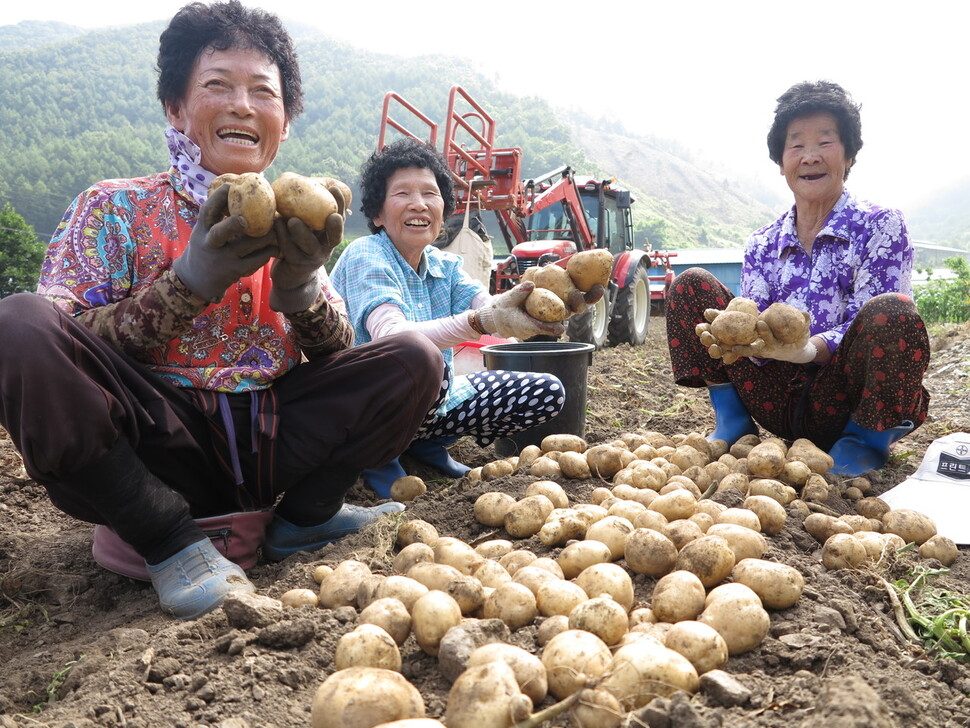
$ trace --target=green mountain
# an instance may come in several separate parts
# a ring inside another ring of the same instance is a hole
[[[297,118],[269,177],[286,170],[335,176],[355,185],[359,165],[375,148],[385,92],[394,90],[438,123],[443,123],[450,87],[461,84],[496,119],[497,147],[522,147],[524,177],[536,176],[567,163],[580,173],[614,177],[635,193],[634,219],[639,240],[648,235],[656,247],[739,246],[752,229],[776,217],[780,204],[762,201],[741,182],[710,174],[694,162],[672,141],[633,136],[616,123],[556,113],[545,100],[506,93],[464,60],[439,56],[406,59],[373,53],[335,42],[315,29],[289,23],[300,57],[306,95],[304,114]],[[88,31],[59,23],[29,22],[0,27],[0,48],[0,62],[3,86],[0,96],[0,203],[10,202],[43,239],[50,236],[73,197],[95,180],[143,175],[164,169],[168,163],[163,134],[165,119],[155,95],[154,61],[162,22]],[[366,222],[357,214],[348,220],[348,234],[363,234]]]

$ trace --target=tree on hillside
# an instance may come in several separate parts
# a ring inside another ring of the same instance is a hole
[[[14,209],[10,203],[5,203],[0,212],[0,298],[22,291],[31,291],[35,289],[46,246],[36,235],[33,229]]]

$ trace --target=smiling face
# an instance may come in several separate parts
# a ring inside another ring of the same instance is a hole
[[[781,165],[781,172],[795,196],[797,203],[819,204],[833,206],[842,193],[846,171],[852,165],[846,158],[845,149],[840,139],[838,122],[831,113],[820,113],[795,119],[788,125]]]
[[[228,173],[263,172],[275,160],[280,144],[288,137],[288,122],[283,102],[282,85],[278,67],[258,50],[233,48],[223,51],[205,50],[196,61],[191,72],[185,97],[166,106],[167,118],[173,127],[182,132],[200,147],[203,167],[217,175]]]
[[[396,169],[387,180],[385,197],[379,214],[373,218],[373,223],[383,229],[405,259],[416,269],[424,248],[435,240],[440,232],[443,224],[444,201],[433,173],[430,169],[414,167]]]

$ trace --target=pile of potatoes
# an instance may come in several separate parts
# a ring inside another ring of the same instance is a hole
[[[533,281],[536,287],[526,300],[525,309],[532,317],[544,322],[559,322],[565,320],[574,313],[580,313],[586,309],[585,294],[598,284],[604,286],[608,285],[612,271],[613,255],[609,250],[597,249],[576,253],[569,258],[565,268],[555,263],[529,268],[522,274],[522,281]]]
[[[517,456],[490,463],[467,476],[482,483],[517,472],[538,476],[519,499],[500,491],[484,491],[474,502],[474,517],[496,532],[474,547],[418,519],[405,520],[398,528],[392,575],[376,574],[363,562],[351,560],[313,570],[319,590],[295,589],[281,597],[290,606],[351,607],[359,611],[357,627],[340,638],[333,658],[336,671],[318,687],[311,714],[313,727],[488,728],[534,725],[568,709],[570,725],[591,728],[619,726],[630,712],[674,691],[696,692],[703,673],[724,668],[729,658],[757,648],[769,632],[771,611],[791,608],[801,598],[805,578],[793,566],[765,559],[770,537],[782,531],[790,512],[808,513],[803,526],[822,543],[821,560],[827,568],[854,567],[913,540],[922,554],[948,563],[932,523],[919,513],[889,509],[860,478],[848,482],[859,494],[855,514],[838,517],[811,512],[810,501],[828,497],[830,458],[809,442],[750,438],[731,447],[693,433],[671,437],[652,432],[624,434],[614,442],[591,447],[576,435],[552,435]],[[444,676],[453,682],[442,721],[427,718],[421,694],[400,675],[405,642],[438,659]],[[560,480],[592,478],[604,481],[584,503],[573,502]],[[537,622],[538,655],[511,644],[513,633]],[[633,581],[639,574],[655,580],[649,604],[636,601]],[[736,508],[703,496],[723,490],[739,490],[745,497]],[[533,537],[555,556],[539,556],[527,546]],[[550,696],[559,702],[534,713]]]
[[[344,214],[351,204],[352,196],[351,190],[344,182],[328,177],[307,177],[291,172],[284,172],[272,184],[260,173],[228,174],[217,176],[210,185],[210,194],[223,185],[230,185],[228,201],[229,214],[242,216],[247,221],[246,234],[253,237],[259,237],[269,233],[277,216],[285,218],[297,217],[313,230],[318,231],[323,230],[330,215],[338,212]],[[339,194],[332,194],[331,189],[339,190]]]
[[[730,347],[739,346],[749,347],[756,352],[765,346],[764,336],[767,329],[778,343],[804,345],[808,340],[810,333],[810,315],[785,303],[773,303],[761,313],[753,300],[739,296],[732,299],[724,309],[707,309],[704,313],[705,323],[698,324],[695,330],[712,358],[722,358],[725,364],[733,363],[739,357]]]

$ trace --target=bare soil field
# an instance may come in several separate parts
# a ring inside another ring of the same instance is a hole
[[[52,507],[43,488],[28,479],[8,438],[0,431],[0,688],[0,726],[63,728],[277,728],[310,726],[310,708],[316,688],[332,673],[335,642],[358,624],[356,609],[303,607],[285,611],[283,619],[262,628],[233,626],[222,609],[195,621],[179,622],[162,614],[151,586],[104,571],[90,555],[91,525],[72,520]],[[626,718],[626,725],[659,728],[792,728],[796,726],[930,728],[970,725],[970,667],[904,639],[882,580],[903,577],[918,557],[908,554],[866,570],[825,570],[818,556],[819,545],[802,527],[803,516],[791,510],[783,531],[770,538],[766,558],[795,566],[806,580],[804,595],[792,608],[772,612],[769,634],[757,649],[731,658],[725,668],[740,688],[734,692],[706,690],[660,698]],[[653,317],[648,341],[641,347],[620,346],[595,353],[588,377],[587,441],[608,442],[623,433],[654,430],[668,434],[710,431],[714,420],[705,392],[677,387],[671,380],[662,317]],[[891,463],[870,477],[876,495],[898,483],[917,468],[929,442],[951,431],[970,431],[970,324],[936,329],[927,386],[933,396],[926,425],[897,443]],[[506,535],[475,522],[473,502],[486,490],[501,490],[519,497],[536,477],[518,473],[485,483],[441,478],[417,469],[429,484],[428,492],[411,503],[404,517],[425,519],[443,534],[473,543]],[[394,528],[385,524],[312,553],[257,566],[249,573],[260,594],[275,597],[294,587],[315,588],[311,568],[354,557],[379,574],[392,574]],[[428,717],[443,717],[450,684],[435,658],[420,650],[412,636],[402,645],[403,674],[422,692]],[[956,593],[970,596],[970,559],[964,551],[940,582]],[[455,446],[460,457],[475,467],[496,458],[492,448],[480,449],[466,439]],[[537,621],[511,633],[512,643],[538,654]],[[581,503],[602,481],[561,481],[572,499]],[[649,605],[655,580],[641,575],[634,578],[636,602]],[[838,513],[851,513],[854,506],[835,491],[825,506]],[[546,547],[534,537],[515,545],[554,557],[559,549]],[[369,493],[359,483],[350,494],[355,502],[369,503]],[[567,713],[547,725],[569,726]]]

